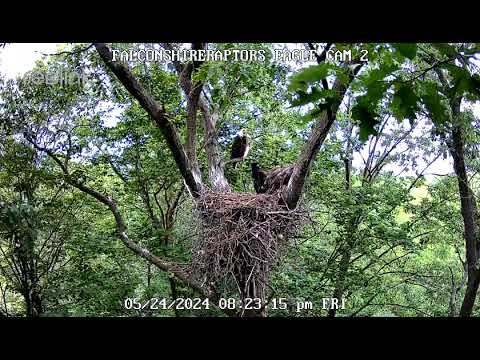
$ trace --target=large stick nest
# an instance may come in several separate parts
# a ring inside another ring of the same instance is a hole
[[[203,192],[197,201],[197,210],[200,221],[200,232],[199,237],[193,248],[192,270],[206,286],[217,286],[221,285],[239,293],[241,298],[250,297],[265,299],[265,291],[268,274],[277,261],[287,243],[297,232],[306,218],[305,212],[299,207],[293,210],[288,210],[281,200],[279,193],[271,194],[239,193],[219,193],[208,190]]]

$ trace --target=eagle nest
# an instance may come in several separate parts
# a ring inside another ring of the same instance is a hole
[[[307,217],[301,206],[289,211],[284,204],[278,192],[273,194],[239,193],[221,193],[208,190],[203,192],[197,201],[197,212],[200,219],[200,235],[193,247],[192,262],[192,271],[206,286],[222,286],[229,290],[238,292],[241,299],[249,297],[265,300],[265,292],[268,274],[277,261],[289,239],[293,237],[304,223]]]

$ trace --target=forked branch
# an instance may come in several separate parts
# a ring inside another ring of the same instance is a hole
[[[113,55],[110,49],[104,43],[95,43],[95,46],[100,56],[109,69],[114,73],[127,90],[140,104],[154,120],[157,125],[160,129],[164,137],[176,163],[187,185],[190,189],[193,196],[198,196],[202,186],[201,178],[195,174],[181,142],[180,137],[175,127],[171,122],[164,108],[159,105],[153,98],[151,94],[137,80],[126,65],[119,61],[113,61]]]

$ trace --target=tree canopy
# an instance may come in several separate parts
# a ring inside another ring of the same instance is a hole
[[[475,202],[479,194],[480,84],[480,43],[367,43],[343,44],[194,43],[188,44],[96,43],[63,45],[56,54],[45,55],[32,69],[12,80],[0,73],[0,316],[270,316],[289,317],[346,316],[479,316],[477,295],[480,282],[480,215]],[[188,50],[196,54],[249,54],[250,58],[213,60],[203,57],[132,58],[131,54],[179,54]],[[230,160],[230,147],[241,128],[247,133],[250,149],[245,159]],[[257,163],[268,179],[279,186],[266,194],[257,194],[250,164]],[[278,48],[291,53],[295,49],[314,56],[308,61],[276,56]]]

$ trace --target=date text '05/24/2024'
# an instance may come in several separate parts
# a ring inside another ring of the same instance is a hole
[[[212,305],[208,299],[194,298],[179,298],[175,299],[155,298],[141,301],[137,298],[126,298],[124,302],[124,307],[129,310],[166,310],[170,309],[183,310],[194,310],[209,309]],[[260,310],[264,306],[260,298],[247,298],[242,301],[232,298],[220,298],[216,306],[221,309],[225,309],[234,310],[238,309],[253,310]],[[285,298],[273,298],[265,307],[272,310],[285,310],[294,308],[296,312],[300,312],[314,309],[314,303],[310,301],[299,300],[289,301]],[[345,299],[329,298],[323,298],[320,304],[322,309],[345,309]]]

